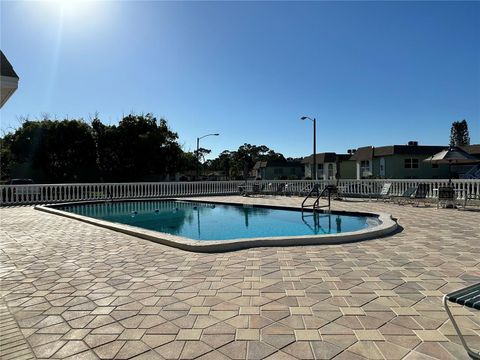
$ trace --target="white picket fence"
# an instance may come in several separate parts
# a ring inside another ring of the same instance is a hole
[[[393,183],[389,194],[394,195],[401,195],[407,188],[421,184],[427,184],[429,190],[428,197],[435,197],[434,189],[448,185],[448,180],[442,179],[389,179],[387,180],[352,180],[326,181],[301,180],[249,181],[212,181],[190,182],[118,183],[89,183],[67,184],[4,185],[0,185],[0,205],[34,204],[115,199],[130,199],[193,196],[218,195],[232,195],[240,193],[240,186],[252,187],[255,183],[263,192],[280,192],[285,195],[299,195],[303,194],[316,183],[321,187],[331,184],[337,184],[347,196],[366,197],[379,192],[385,182]],[[461,179],[451,181],[460,198],[480,194],[480,179]]]

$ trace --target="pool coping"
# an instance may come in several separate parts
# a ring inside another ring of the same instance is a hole
[[[64,211],[54,208],[62,206],[98,203],[106,202],[97,200],[39,205],[34,206],[34,209],[62,216],[105,228],[172,247],[188,251],[206,253],[213,253],[233,251],[258,247],[304,246],[313,245],[335,245],[356,242],[384,237],[396,231],[398,227],[397,222],[393,219],[391,214],[385,213],[334,211],[331,213],[343,215],[365,215],[375,217],[382,223],[373,227],[350,232],[320,235],[285,236],[231,239],[223,241],[217,240],[198,240],[123,224],[93,218]],[[136,201],[175,200],[190,202],[196,202],[253,207],[258,207],[300,211],[299,207],[254,204],[244,204],[236,202],[212,201],[170,198],[150,198],[146,199],[122,199],[114,202]]]

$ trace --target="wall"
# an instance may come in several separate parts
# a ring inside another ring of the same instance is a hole
[[[304,168],[296,166],[292,166],[290,167],[267,167],[262,169],[262,180],[277,180],[283,178],[281,177],[285,177],[288,179],[293,177],[296,179],[302,179],[304,176]]]
[[[343,179],[356,179],[356,163],[357,162],[348,160],[349,161],[343,161],[339,163],[340,171],[340,178]]]
[[[428,157],[426,156],[394,155],[385,157],[385,177],[395,179],[407,179],[411,178],[422,179],[435,179],[433,178],[443,179],[448,178],[448,165],[439,165],[438,168],[433,168],[431,163],[422,161]],[[419,167],[410,169],[404,167],[404,160],[408,158],[414,158],[419,159]],[[375,159],[377,163],[377,167],[375,169],[374,174],[379,176],[380,172],[379,165],[379,159]]]

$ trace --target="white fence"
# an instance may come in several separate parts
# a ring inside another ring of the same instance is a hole
[[[362,197],[368,196],[379,192],[384,183],[392,183],[390,195],[401,195],[407,188],[421,184],[426,184],[429,190],[428,197],[435,197],[433,189],[448,185],[448,180],[441,179],[419,179],[409,180],[389,179],[387,180],[356,180],[320,181],[304,180],[246,181],[172,182],[138,183],[98,183],[64,184],[7,185],[0,185],[0,205],[35,204],[95,200],[169,197],[190,196],[239,194],[241,185],[253,186],[255,183],[262,192],[280,193],[286,195],[303,195],[315,183],[323,186],[336,183],[346,195]],[[460,198],[480,194],[480,180],[476,179],[460,180],[453,180],[452,183]]]

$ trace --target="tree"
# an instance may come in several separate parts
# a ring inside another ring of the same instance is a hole
[[[165,119],[157,120],[152,114],[140,115],[130,114],[122,119],[118,125],[104,125],[97,115],[89,125],[82,120],[50,120],[46,114],[40,121],[25,120],[20,128],[0,139],[0,168],[2,180],[7,180],[13,177],[31,178],[38,183],[109,181],[137,181],[162,180],[181,169],[185,163],[182,150],[177,141],[178,135],[170,130]]]
[[[249,144],[244,144],[234,151],[225,150],[216,158],[205,163],[210,170],[219,170],[224,172],[227,177],[232,178],[241,178],[246,179],[257,161],[267,161],[271,160],[276,161],[286,161],[283,155],[274,151],[263,145],[258,146]]]
[[[194,151],[194,153],[197,158],[199,162],[204,162],[205,160],[205,156],[211,153],[211,151],[212,150],[201,147],[199,149]]]
[[[13,134],[7,134],[2,138],[0,138],[0,180],[7,180],[10,176],[12,169],[15,165],[15,161],[14,156],[11,150],[11,145],[13,138]]]
[[[157,120],[151,113],[144,115],[137,115],[131,114],[126,116],[116,125],[105,126],[99,119],[92,120],[92,126],[96,143],[97,161],[102,179],[108,181],[160,180],[182,168],[184,163],[182,157],[183,152],[177,142],[178,136],[175,132],[171,131],[164,119]]]
[[[237,168],[242,165],[243,171],[243,178],[246,179],[248,178],[248,173],[252,170],[254,166],[257,161],[266,160],[276,159],[281,157],[281,159],[285,160],[283,155],[275,153],[274,151],[269,149],[267,146],[263,145],[258,146],[249,144],[244,144],[238,148],[234,155],[234,159],[236,160],[236,164]]]
[[[452,123],[450,137],[450,146],[461,146],[470,145],[470,138],[469,134],[468,125],[465,119],[461,121],[456,121]]]
[[[9,177],[17,177],[32,178],[38,182],[64,182],[91,181],[96,179],[96,170],[94,142],[91,129],[83,120],[65,120],[61,121],[43,120],[41,121],[26,121],[13,134],[5,136],[3,142],[9,144],[10,158],[11,165]]]
[[[231,170],[234,161],[233,156],[234,152],[232,152],[225,150],[219,154],[217,158],[209,160],[204,163],[204,166],[208,169],[212,171],[223,171],[228,179],[232,175]]]
[[[183,171],[187,171],[189,170],[193,171],[196,167],[197,163],[197,158],[194,152],[183,152],[180,159],[180,163],[179,170]]]

